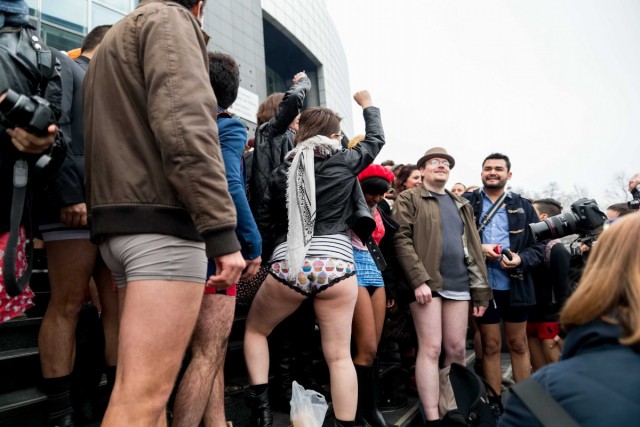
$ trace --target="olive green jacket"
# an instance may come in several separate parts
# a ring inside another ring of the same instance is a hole
[[[442,253],[442,227],[440,209],[437,199],[423,186],[400,192],[394,205],[393,217],[399,226],[394,238],[394,244],[397,258],[409,286],[414,289],[425,283],[434,291],[443,291],[442,277],[439,270]],[[476,230],[472,207],[467,200],[446,191],[456,204],[464,227],[462,239],[469,276],[469,286],[473,305],[486,307],[493,296],[487,278],[487,270],[479,236]]]

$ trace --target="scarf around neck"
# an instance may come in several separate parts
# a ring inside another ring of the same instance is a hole
[[[316,213],[315,158],[327,158],[342,148],[340,142],[324,136],[318,135],[298,143],[292,151],[288,153],[286,157],[291,160],[291,165],[288,171],[286,196],[288,216],[287,250],[286,261],[290,271],[288,279],[293,280],[302,266],[312,239],[315,225]]]

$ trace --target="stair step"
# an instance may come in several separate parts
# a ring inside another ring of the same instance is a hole
[[[38,347],[28,347],[30,348],[15,349],[3,351],[0,351],[0,362],[8,360],[37,355],[39,354]]]
[[[24,407],[37,404],[46,401],[46,395],[37,388],[35,386],[30,388],[13,391],[8,393],[0,394],[0,414],[15,410]]]

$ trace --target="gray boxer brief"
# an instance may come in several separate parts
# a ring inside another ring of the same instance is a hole
[[[106,265],[111,271],[118,288],[126,287],[127,282],[147,280],[195,282],[204,284],[206,280],[207,262],[204,242],[192,241],[169,235],[155,234],[138,234],[136,235],[117,235],[108,238],[99,245],[100,252]]]

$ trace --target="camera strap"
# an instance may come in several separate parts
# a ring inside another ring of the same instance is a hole
[[[502,205],[507,196],[507,192],[503,192],[503,193],[496,201],[487,212],[484,216],[480,222],[480,226],[478,228],[478,232],[481,234],[486,227],[491,221],[495,215]]]
[[[24,160],[18,159],[14,165],[12,202],[11,207],[9,236],[5,250],[3,269],[4,284],[8,294],[13,297],[20,294],[28,282],[31,275],[33,248],[32,241],[27,244],[27,268],[20,278],[17,278],[15,272],[17,247],[19,238],[20,225],[26,198],[28,178],[28,163]]]

